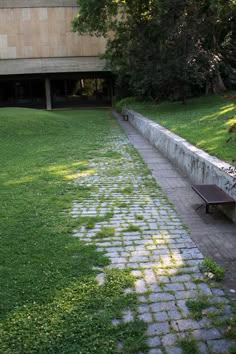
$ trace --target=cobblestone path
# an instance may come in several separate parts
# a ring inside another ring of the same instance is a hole
[[[199,271],[199,265],[203,257],[191,239],[186,229],[179,219],[175,211],[152,178],[144,163],[130,144],[126,136],[117,125],[111,127],[112,134],[104,145],[104,157],[94,158],[90,164],[93,173],[88,175],[81,173],[82,177],[76,182],[80,188],[91,188],[91,196],[85,200],[75,200],[73,204],[72,213],[73,218],[81,218],[96,217],[98,222],[88,227],[84,225],[74,231],[74,236],[88,243],[95,243],[99,251],[103,251],[111,261],[109,267],[120,268],[129,267],[136,280],[134,289],[127,289],[127,293],[135,291],[138,295],[138,306],[136,314],[128,310],[123,315],[123,319],[113,319],[114,326],[121,321],[132,321],[135,316],[147,323],[146,336],[150,354],[161,353],[179,354],[183,352],[178,338],[186,338],[189,333],[196,339],[200,353],[225,353],[230,344],[229,340],[224,339],[224,326],[217,326],[211,319],[218,320],[230,315],[231,309],[223,291],[219,288],[210,288]],[[202,318],[197,320],[193,319],[185,301],[191,299],[196,300],[203,295],[211,306],[206,309]],[[102,285],[104,281],[104,273],[97,275],[98,282]]]

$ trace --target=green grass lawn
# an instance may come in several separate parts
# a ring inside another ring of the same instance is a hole
[[[91,191],[85,188],[80,188],[71,182],[79,169],[89,174],[88,161],[102,153],[104,142],[112,138],[111,130],[114,125],[118,130],[116,121],[108,119],[109,111],[103,110],[73,110],[50,112],[29,109],[3,108],[0,111],[0,166],[0,192],[1,196],[0,211],[0,327],[0,352],[5,354],[46,353],[115,353],[118,341],[124,342],[124,349],[128,352],[136,353],[143,348],[137,339],[142,337],[144,327],[142,322],[120,325],[115,327],[111,325],[112,318],[119,316],[124,308],[135,306],[135,297],[131,294],[125,296],[123,290],[132,283],[133,279],[128,271],[107,271],[106,284],[100,288],[95,280],[96,272],[93,267],[108,265],[108,259],[96,251],[94,246],[87,246],[71,236],[75,221],[69,215],[73,200],[86,198]]]
[[[171,103],[167,102],[158,105],[147,102],[142,103],[134,100],[124,100],[118,105],[129,107],[159,123],[173,132],[212,155],[216,156],[223,160],[236,165],[236,132],[230,133],[228,131],[231,126],[236,122],[236,103],[221,96],[209,96],[188,100],[185,105],[178,102]]]

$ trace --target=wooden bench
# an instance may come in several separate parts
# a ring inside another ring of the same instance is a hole
[[[235,204],[235,200],[222,190],[216,185],[214,184],[210,184],[212,185],[192,185],[193,190],[203,199],[206,204],[206,213],[209,213],[209,206],[212,205],[233,205]],[[202,205],[196,209],[197,211]]]

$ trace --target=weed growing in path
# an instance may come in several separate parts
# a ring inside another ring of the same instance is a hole
[[[108,226],[104,226],[96,233],[96,237],[98,238],[113,237],[115,234],[115,228],[113,227]]]
[[[85,225],[86,229],[92,229],[95,227],[96,223],[107,221],[109,221],[113,216],[113,212],[109,212],[104,215],[100,216],[95,216],[79,217],[78,221],[77,222],[77,226]]]
[[[132,186],[128,186],[124,188],[121,190],[122,195],[123,194],[131,194],[133,191],[133,187]]]
[[[134,232],[138,231],[136,232],[141,232],[142,230],[138,225],[130,224],[129,225],[126,229],[122,230],[125,232]]]
[[[144,218],[144,216],[140,214],[135,214],[135,219],[138,220],[143,220]]]
[[[201,295],[203,296],[200,296],[194,300],[190,299],[186,301],[186,305],[188,308],[190,312],[192,317],[197,320],[201,319],[203,316],[203,310],[209,307],[211,304],[209,300],[209,297],[205,295]]]
[[[179,338],[177,341],[177,345],[178,345],[181,347],[183,354],[200,354],[199,348],[198,347],[197,342],[194,337],[189,336],[187,336],[183,338]]]
[[[224,271],[223,267],[222,267],[218,264],[211,258],[209,257],[205,257],[204,260],[200,266],[200,270],[203,272],[206,277],[212,280],[221,281],[223,280],[225,271]]]

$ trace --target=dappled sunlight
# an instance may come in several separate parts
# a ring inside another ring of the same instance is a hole
[[[233,105],[227,105],[229,106],[225,106],[221,108],[220,107],[220,111],[221,112],[217,111],[212,114],[204,115],[200,117],[196,117],[196,120],[202,121],[211,119],[216,118],[220,118],[222,115],[230,113],[231,111],[235,111],[235,106]]]
[[[17,179],[9,180],[3,184],[7,186],[8,185],[15,185],[20,184],[31,183],[34,179],[34,177],[32,176],[24,176],[26,177],[22,177]]]
[[[193,123],[198,124],[204,121],[212,120],[213,121],[218,118],[219,118],[221,114],[220,114],[216,112],[215,112],[212,114],[201,115],[199,118],[199,116],[194,119],[196,120],[193,120]]]
[[[188,145],[188,149],[193,152],[196,152],[200,149],[193,145],[189,146]]]
[[[64,178],[67,180],[71,180],[78,179],[82,177],[86,177],[96,174],[96,169],[92,168],[94,169],[91,169],[84,171],[76,173],[70,174],[65,175]]]
[[[96,169],[92,168],[92,169],[87,166],[88,162],[86,161],[77,161],[79,162],[75,162],[68,164],[63,164],[54,166],[50,166],[45,169],[41,169],[44,171],[47,171],[53,174],[58,176],[62,176],[65,180],[71,180],[69,181],[83,177],[90,176],[96,173]],[[78,171],[74,171],[76,167],[77,169],[78,167]]]
[[[78,169],[81,165],[83,167],[87,165],[88,163],[88,161],[86,160],[81,160],[83,161],[78,161],[72,162],[65,164],[55,164],[45,167],[42,168],[41,171],[56,172],[60,171],[61,170],[65,170],[72,167],[78,167]]]
[[[225,123],[225,127],[226,125],[227,129],[232,125],[235,123],[236,123],[236,114],[235,116],[230,119],[228,119]]]
[[[61,177],[65,180],[69,180],[69,181],[83,177],[90,176],[96,173],[96,169],[92,168],[92,169],[88,167],[88,160],[83,160],[79,161],[72,162],[65,164],[55,164],[40,168],[31,170],[32,175],[28,175],[13,179],[10,179],[5,182],[4,185],[13,185],[31,183],[39,178],[46,172],[49,176]]]
[[[213,142],[218,143],[222,140],[222,136],[219,132],[217,135],[217,132],[215,136],[213,136],[207,140],[205,139],[198,140],[197,143],[198,145],[205,146],[207,142],[208,144],[209,142],[208,146],[208,150],[210,147],[211,149],[215,148],[213,147],[217,148],[218,144],[216,144],[214,147]]]
[[[208,141],[211,143],[209,147],[206,149],[205,147],[204,151],[208,153],[214,152],[217,148],[218,144],[218,140],[219,142],[220,138],[212,138],[212,139]],[[205,142],[204,140],[200,140],[198,143],[199,148],[201,149],[205,146]],[[213,143],[214,142],[216,143]]]
[[[227,135],[226,136],[227,130],[223,129],[220,129],[213,134],[215,135],[213,135],[207,139],[202,139],[198,141],[197,142],[198,145],[206,146],[207,142],[208,144],[208,150],[209,148],[213,149],[217,149],[217,148],[219,144],[222,140],[223,138],[223,142],[226,139]],[[214,142],[215,144],[215,145],[213,144]],[[209,127],[208,129],[210,129]]]
[[[232,104],[229,104],[220,108],[219,108],[221,112],[222,113],[226,113],[232,110],[235,110],[235,104],[231,103]]]

